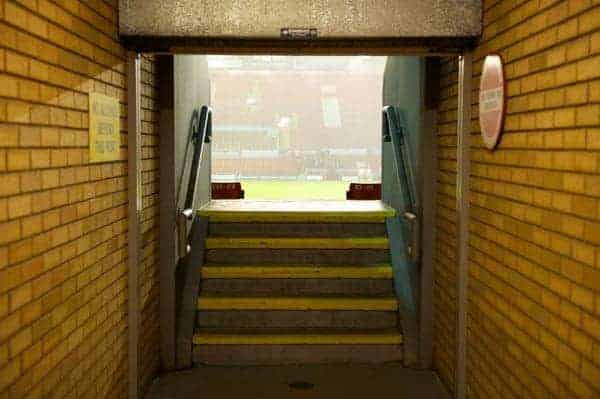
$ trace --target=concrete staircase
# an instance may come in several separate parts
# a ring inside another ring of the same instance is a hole
[[[402,337],[399,324],[385,224],[385,218],[393,215],[393,210],[376,201],[348,201],[337,203],[285,203],[237,201],[216,201],[200,211],[210,219],[197,313],[196,332],[193,339],[195,363],[225,365],[307,364],[312,363],[370,363],[397,362],[402,360]]]

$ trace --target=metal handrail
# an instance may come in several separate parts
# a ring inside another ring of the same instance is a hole
[[[212,109],[205,105],[201,107],[199,114],[196,110],[192,116],[190,137],[186,146],[186,150],[182,172],[182,176],[187,169],[188,159],[187,154],[190,143],[194,146],[193,155],[191,159],[190,173],[183,208],[177,209],[177,223],[179,238],[179,257],[183,256],[189,253],[190,248],[188,243],[189,223],[193,222],[196,214],[193,208],[199,193],[199,176],[203,157],[203,153],[206,149],[205,143],[210,143],[212,132]],[[178,196],[182,193],[179,191]]]
[[[416,185],[415,185],[412,159],[407,137],[405,137],[405,133],[396,110],[393,106],[388,105],[383,108],[383,112],[384,134],[383,138],[384,142],[391,142],[394,150],[394,165],[402,187],[406,188],[407,201],[410,208],[406,211],[416,212],[417,206]]]
[[[404,220],[409,231],[410,239],[410,243],[407,248],[408,259],[415,261],[418,259],[420,251],[420,242],[418,214],[418,203],[411,151],[403,126],[402,122],[396,110],[393,106],[388,105],[383,108],[383,139],[384,143],[391,143],[393,150],[393,165],[395,173],[400,190],[398,194],[402,196],[402,205],[404,209],[396,209]]]

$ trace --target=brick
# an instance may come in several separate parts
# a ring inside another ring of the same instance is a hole
[[[26,76],[28,75],[29,67],[29,60],[25,57],[16,53],[10,52],[12,51],[7,51],[5,56],[6,64],[6,70],[17,75]]]
[[[11,149],[7,151],[7,168],[9,171],[24,170],[30,168],[30,154],[28,150]]]
[[[25,193],[33,191],[39,191],[42,187],[42,175],[39,171],[35,170],[34,171],[21,173],[21,191]],[[32,201],[36,202],[35,201],[36,196],[32,196]],[[41,204],[37,203],[38,207]]]
[[[590,128],[586,130],[586,140],[587,148],[590,149],[600,149],[600,129]]]
[[[20,223],[18,219],[11,221],[0,223],[0,230],[3,232],[0,236],[0,245],[4,244],[18,240],[21,236],[20,229]]]
[[[0,222],[3,222],[7,220],[8,218],[8,200],[5,198],[1,199],[0,200]]]
[[[576,394],[578,398],[593,398],[593,393],[588,385],[585,384],[577,374],[571,371],[569,374],[569,388]]]
[[[14,357],[21,353],[26,348],[31,345],[32,341],[32,335],[31,328],[27,328],[18,332],[15,336],[10,339],[9,348],[11,357]]]
[[[18,97],[18,82],[16,78],[6,75],[0,75],[0,96],[9,97],[14,97],[14,98]]]
[[[596,55],[596,56],[584,59],[578,62],[577,63],[577,80],[587,80],[596,78],[600,77],[600,55]]]
[[[574,285],[572,289],[572,301],[576,304],[590,311],[594,311],[594,296],[592,291],[586,289],[578,286]]]
[[[578,27],[578,22],[576,18],[573,18],[566,22],[561,23],[558,27],[557,36],[558,40],[563,40],[572,38],[577,35]]]
[[[598,156],[592,152],[583,152],[576,155],[575,160],[575,170],[578,171],[589,172],[593,173],[597,170],[598,160]]]
[[[585,130],[582,129],[578,130],[565,132],[564,137],[564,144],[566,149],[570,148],[573,149],[585,149],[587,141],[587,134]]]
[[[30,214],[32,209],[31,206],[31,195],[21,195],[23,196],[12,197],[8,199],[8,214],[11,219],[20,217]]]
[[[596,32],[591,35],[590,42],[590,53],[593,54],[597,54],[600,50],[600,32]]]
[[[564,108],[558,110],[554,112],[554,125],[558,127],[569,127],[574,125],[575,119],[575,109],[569,108]]]
[[[584,235],[585,239],[594,244],[599,245],[600,245],[600,222],[586,222],[585,224]]]
[[[566,55],[567,61],[570,61],[582,58],[589,54],[590,48],[589,41],[589,37],[582,37],[572,42],[567,45],[567,50]]]
[[[0,318],[4,318],[8,313],[9,306],[8,303],[8,295],[6,294],[0,294]],[[1,361],[0,364],[2,363]]]
[[[580,104],[586,103],[588,99],[588,84],[580,84],[578,85],[570,86],[566,88],[565,95],[565,101],[567,105],[571,105]]]
[[[21,359],[17,358],[12,360],[0,369],[0,392],[4,391],[8,387],[18,378],[21,372],[20,364],[20,360]]]
[[[574,370],[579,369],[580,365],[581,357],[578,353],[566,345],[564,344],[559,344],[558,358],[569,367]]]
[[[570,63],[561,67],[556,70],[556,80],[555,84],[560,86],[573,83],[577,81],[578,77],[578,64],[574,63]],[[587,72],[587,64],[581,66],[582,76],[586,76]],[[584,60],[580,61],[583,62]]]
[[[41,342],[37,342],[25,351],[22,356],[22,365],[24,369],[28,369],[35,365],[42,357],[42,347]]]
[[[577,114],[576,121],[578,126],[597,126],[600,122],[600,105],[590,105],[586,106],[577,108]]]
[[[22,220],[22,233],[24,237],[29,237],[36,234],[40,233],[42,230],[42,217],[38,214],[36,215],[28,216]]]
[[[597,7],[592,10],[588,12],[584,13],[578,18],[579,22],[579,34],[584,33],[592,31],[598,29],[600,26],[600,9]]]
[[[14,290],[9,293],[9,298],[11,312],[19,308],[32,299],[32,288],[30,283],[27,283],[21,286],[20,286]]]
[[[31,151],[31,167],[37,169],[46,168],[50,166],[50,150],[46,149],[35,149]]]
[[[2,147],[14,147],[18,146],[19,142],[18,130],[17,126],[14,125],[0,124],[0,142],[2,143]]]

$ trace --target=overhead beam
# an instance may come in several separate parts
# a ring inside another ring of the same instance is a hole
[[[426,0],[380,1],[364,0],[342,1],[320,0],[150,0],[119,0],[119,24],[120,34],[127,35],[184,37],[262,38],[297,37],[337,38],[460,37],[478,36],[481,32],[482,0]]]
[[[470,44],[481,35],[482,0],[413,0],[391,1],[355,0],[351,1],[309,0],[119,0],[119,33],[128,47],[143,52],[229,53],[310,54],[381,53],[412,54],[453,52]]]

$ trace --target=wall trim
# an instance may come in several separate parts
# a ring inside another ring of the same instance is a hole
[[[466,372],[467,350],[467,313],[468,259],[469,233],[468,229],[469,217],[469,209],[470,139],[471,111],[472,83],[472,53],[466,52],[459,57],[458,86],[457,135],[457,212],[458,216],[457,231],[458,246],[457,295],[457,333],[456,374],[456,399],[462,399],[466,398]]]
[[[141,243],[140,232],[141,208],[141,194],[141,102],[140,55],[133,52],[127,52],[127,74],[128,78],[127,95],[127,108],[128,120],[127,124],[128,138],[128,336],[128,363],[129,367],[128,374],[128,398],[137,399],[139,395],[139,333],[140,327],[139,276],[140,247]]]
[[[158,65],[157,69],[160,77],[159,96],[159,108],[160,112],[159,121],[160,159],[159,168],[160,174],[159,201],[160,211],[159,224],[160,292],[159,298],[160,306],[160,333],[161,339],[160,352],[163,369],[172,371],[175,367],[176,317],[176,285],[175,276],[177,264],[177,255],[175,234],[176,228],[176,191],[174,115],[174,55],[161,55],[157,57]]]

